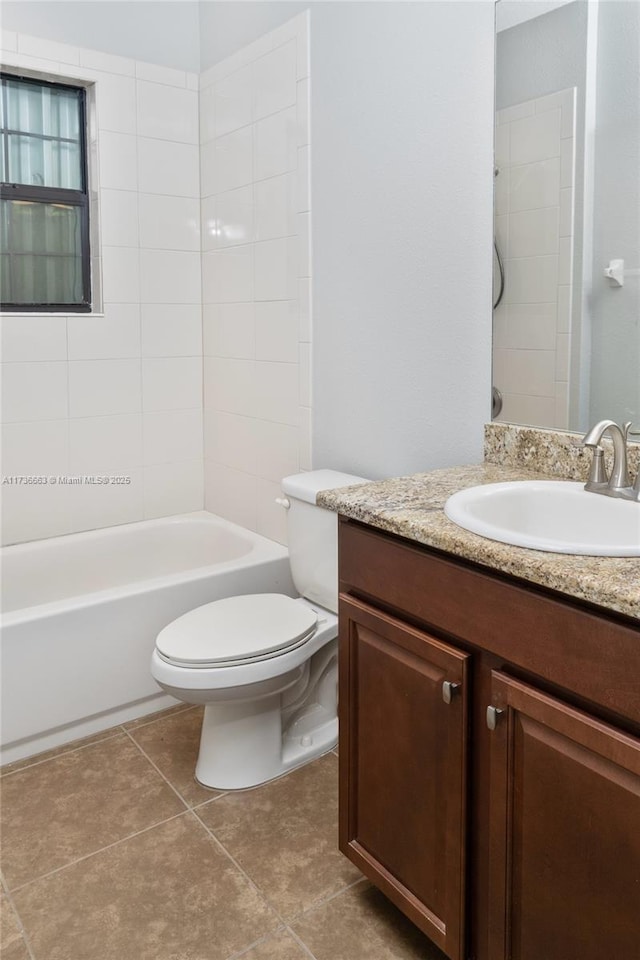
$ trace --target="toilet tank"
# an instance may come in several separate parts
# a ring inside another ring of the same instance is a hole
[[[290,476],[282,480],[282,490],[288,501],[287,517],[289,558],[293,581],[299,594],[331,611],[337,612],[338,600],[337,538],[338,518],[336,513],[315,505],[318,491],[369,482],[363,478],[331,470],[318,470]]]

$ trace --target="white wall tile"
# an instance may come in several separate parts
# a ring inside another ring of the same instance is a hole
[[[212,147],[213,158],[211,162],[212,172],[211,182],[203,180],[203,194],[224,192],[249,183],[253,180],[253,148],[254,132],[253,127],[246,127],[219,138]]]
[[[260,241],[291,236],[296,232],[296,220],[295,215],[297,198],[295,194],[296,178],[294,174],[285,174],[280,176],[261,181],[255,184],[255,218],[256,234],[255,239]]]
[[[302,342],[310,342],[312,338],[311,303],[311,278],[300,278],[298,282],[298,305],[299,327],[299,340]]]
[[[298,237],[267,241],[255,244],[255,300],[277,300],[294,299],[297,293],[298,269]]]
[[[494,312],[494,343],[496,347],[505,348],[549,350],[555,349],[556,337],[556,315],[557,309],[555,303],[540,303],[528,304],[509,304]]]
[[[17,38],[18,36],[16,32],[2,29],[0,33],[0,49],[8,52],[17,51]]]
[[[102,73],[97,71],[91,75],[95,84],[95,92],[98,127],[100,131],[109,131],[133,135],[137,134],[136,97],[136,87],[134,78],[111,73]]]
[[[204,298],[204,303],[247,302],[252,300],[254,291],[253,276],[253,263],[254,255],[253,244],[204,253],[203,259],[203,275],[202,279]]]
[[[99,135],[100,171],[100,184],[102,189],[129,190],[136,191],[138,186],[137,149],[137,140],[135,136],[103,130]]]
[[[195,304],[200,302],[201,292],[201,280],[200,257],[197,252],[189,252],[140,249],[140,289],[142,302],[151,303]]]
[[[532,115],[535,113],[535,101],[530,100],[525,102],[508,107],[497,111],[497,121],[498,125],[508,124],[516,120],[519,120]],[[555,106],[559,106],[557,103]]]
[[[506,261],[505,268],[506,283],[505,288],[505,303],[524,303],[551,302],[555,299],[558,280],[558,256],[553,256],[540,257]]]
[[[200,356],[202,352],[202,323],[201,308],[199,304],[141,304],[141,316],[142,356],[146,358],[161,357]]]
[[[555,350],[527,350],[511,349],[507,350],[497,349],[494,353],[494,382],[503,393],[553,397],[555,393]]]
[[[67,366],[65,362],[18,362],[2,364],[2,422],[54,420],[65,419],[68,415]]]
[[[287,542],[287,525],[286,512],[280,504],[276,503],[276,498],[282,498],[282,492],[278,483],[258,478],[256,485],[256,532],[285,546]]]
[[[200,219],[199,202],[196,198],[174,197],[140,193],[139,201],[140,245],[144,248],[192,251],[200,251]]]
[[[105,360],[69,361],[69,417],[95,417],[138,412],[141,408],[140,360]]]
[[[136,77],[141,80],[182,88],[186,88],[186,73],[183,71],[147,62],[136,61]]]
[[[214,410],[208,412],[205,439],[205,457],[231,468],[255,475],[257,464],[257,447],[256,432],[260,424],[255,418]]]
[[[309,470],[313,469],[312,447],[312,410],[308,407],[300,407],[298,415],[299,451],[299,466],[300,470]]]
[[[155,358],[142,360],[142,401],[144,413],[148,412],[184,409],[194,409],[202,404],[202,362],[200,358]]]
[[[555,401],[553,397],[526,396],[515,394],[503,394],[503,408],[499,418],[500,421],[527,425],[544,426],[552,429],[555,425]]]
[[[246,186],[216,195],[216,219],[218,247],[226,247],[250,243],[255,239],[253,186]]]
[[[142,469],[127,469],[126,474],[131,482],[127,484],[81,485],[70,487],[69,497],[72,528],[78,531],[138,521],[143,518],[143,486]]]
[[[509,214],[509,257],[533,257],[557,254],[559,249],[559,206],[536,209]]]
[[[196,92],[156,83],[138,80],[137,85],[137,129],[140,136],[180,142],[184,144],[199,144],[198,96]]]
[[[140,310],[138,304],[113,303],[106,306],[104,316],[77,315],[68,317],[69,360],[120,359],[140,357]]]
[[[563,188],[560,192],[560,212],[559,229],[560,237],[568,237],[572,235],[573,231],[573,188]]]
[[[255,469],[259,477],[279,483],[283,477],[297,473],[299,469],[299,461],[298,442],[299,430],[297,426],[288,425],[260,420],[255,420],[255,456],[256,462]]]
[[[560,156],[561,164],[560,187],[569,187],[573,185],[574,177],[574,138],[569,139],[563,139],[561,142]]]
[[[131,77],[135,77],[135,60],[116,55],[104,53],[100,51],[80,48],[80,65],[100,71],[113,74],[119,74]]]
[[[215,138],[215,87],[212,85],[200,90],[199,95],[200,142],[201,145],[207,143]]]
[[[258,360],[274,361],[292,363],[298,362],[298,326],[297,301],[266,301],[255,303],[255,355]]]
[[[556,362],[555,377],[557,381],[568,381],[569,377],[569,353],[570,341],[569,334],[563,333],[557,335],[556,344]]]
[[[297,65],[297,73],[298,79],[308,78],[310,74],[310,32],[309,9],[296,16]]]
[[[203,346],[205,356],[225,357],[239,359],[251,359],[255,358],[256,340],[254,303],[226,303],[228,304],[206,305],[203,309]]]
[[[254,129],[254,176],[257,181],[295,170],[297,165],[297,149],[298,145],[296,108],[289,108],[258,122]]]
[[[513,212],[558,205],[560,192],[560,159],[556,157],[551,159],[522,164],[501,172],[496,183],[500,182],[504,173],[508,173],[509,209]]]
[[[297,249],[297,271],[298,277],[310,277],[311,273],[311,217],[310,212],[306,212],[297,214],[297,236],[298,240]]]
[[[7,544],[56,536],[68,532],[70,527],[70,502],[74,489],[64,485],[21,485],[4,487],[2,499],[2,543]]]
[[[183,463],[170,463],[144,467],[144,519],[194,512],[203,509],[204,498],[202,460],[196,460]]]
[[[310,210],[311,202],[310,159],[310,147],[308,145],[298,148],[298,158],[296,176],[296,208],[297,212],[306,212]]]
[[[256,477],[211,461],[206,461],[205,509],[222,516],[250,530],[256,530],[256,491],[257,481]]]
[[[191,410],[180,410],[145,413],[143,419],[143,461],[146,466],[156,464],[175,462],[202,460],[203,452],[203,422],[202,407]]]
[[[102,189],[100,193],[100,228],[102,244],[106,246],[115,246],[136,247],[139,241],[138,230],[138,193],[126,190]]]
[[[311,362],[311,343],[299,343],[299,400],[301,405],[310,407],[312,404]]]
[[[199,148],[194,145],[151,139],[140,137],[138,141],[138,178],[140,192],[161,194],[182,197],[199,198],[200,193],[199,174]]]
[[[208,196],[201,201],[201,226],[202,248],[203,252],[219,248],[219,236],[220,232],[216,212],[216,204],[217,198],[214,196]]]
[[[49,60],[58,61],[64,64],[71,64],[80,65],[80,53],[79,48],[63,43],[19,33],[18,38],[18,51],[26,55]]]
[[[495,164],[500,168],[510,163],[510,125],[504,126],[497,126],[495,130],[494,156]]]
[[[557,312],[557,328],[559,333],[568,333],[571,327],[571,287],[568,285],[558,285]]]
[[[296,104],[296,68],[296,42],[292,40],[253,62],[254,119],[260,119]]]
[[[142,464],[142,418],[140,413],[121,415],[77,418],[69,421],[69,474],[106,474],[126,471]]]
[[[293,364],[255,361],[255,393],[258,400],[260,415],[263,419],[296,426],[298,421],[299,393],[299,373],[297,364]]]
[[[560,155],[560,142],[561,112],[558,108],[541,114],[515,121],[510,126],[510,159],[512,164],[527,163],[546,159]]]
[[[310,83],[308,78],[303,80],[298,81],[297,88],[296,114],[297,136],[297,143],[299,147],[309,144],[310,138]]]
[[[67,359],[67,343],[66,316],[40,316],[27,314],[18,316],[0,316],[1,353],[3,362],[24,361],[62,361]]]
[[[140,301],[140,275],[139,252],[138,247],[118,247],[102,245],[102,273],[104,302],[131,303]]]
[[[205,387],[204,396],[206,409],[238,414],[247,417],[256,416],[256,377],[254,361],[225,358],[207,358],[204,365],[205,371]]]
[[[572,237],[562,237],[559,242],[558,284],[570,284],[572,277]]]
[[[216,137],[219,137],[248,124],[252,121],[252,86],[251,67],[247,66],[233,73],[216,83],[214,96],[215,128]]]
[[[2,425],[2,471],[4,475],[66,475],[68,463],[69,423],[66,419],[30,422],[10,423]]]

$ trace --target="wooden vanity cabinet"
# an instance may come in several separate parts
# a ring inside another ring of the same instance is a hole
[[[600,613],[587,606],[341,518],[340,538],[340,849],[453,960],[638,960],[640,946],[640,630],[631,619]]]

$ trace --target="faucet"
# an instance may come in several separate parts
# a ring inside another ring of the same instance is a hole
[[[613,497],[640,501],[640,469],[633,488],[629,479],[627,457],[627,438],[632,422],[627,422],[621,427],[613,421],[605,419],[593,426],[583,439],[583,444],[593,449],[594,453],[589,479],[585,485],[585,490]],[[613,442],[614,452],[614,461],[610,476],[607,478],[604,462],[604,451],[601,445],[601,441],[605,433],[609,433]]]

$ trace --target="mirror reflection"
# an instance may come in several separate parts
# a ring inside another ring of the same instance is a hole
[[[496,81],[493,381],[503,403],[494,419],[543,427],[583,431],[600,418],[629,421],[640,431],[640,3],[623,0],[544,2],[499,0],[497,4]]]

